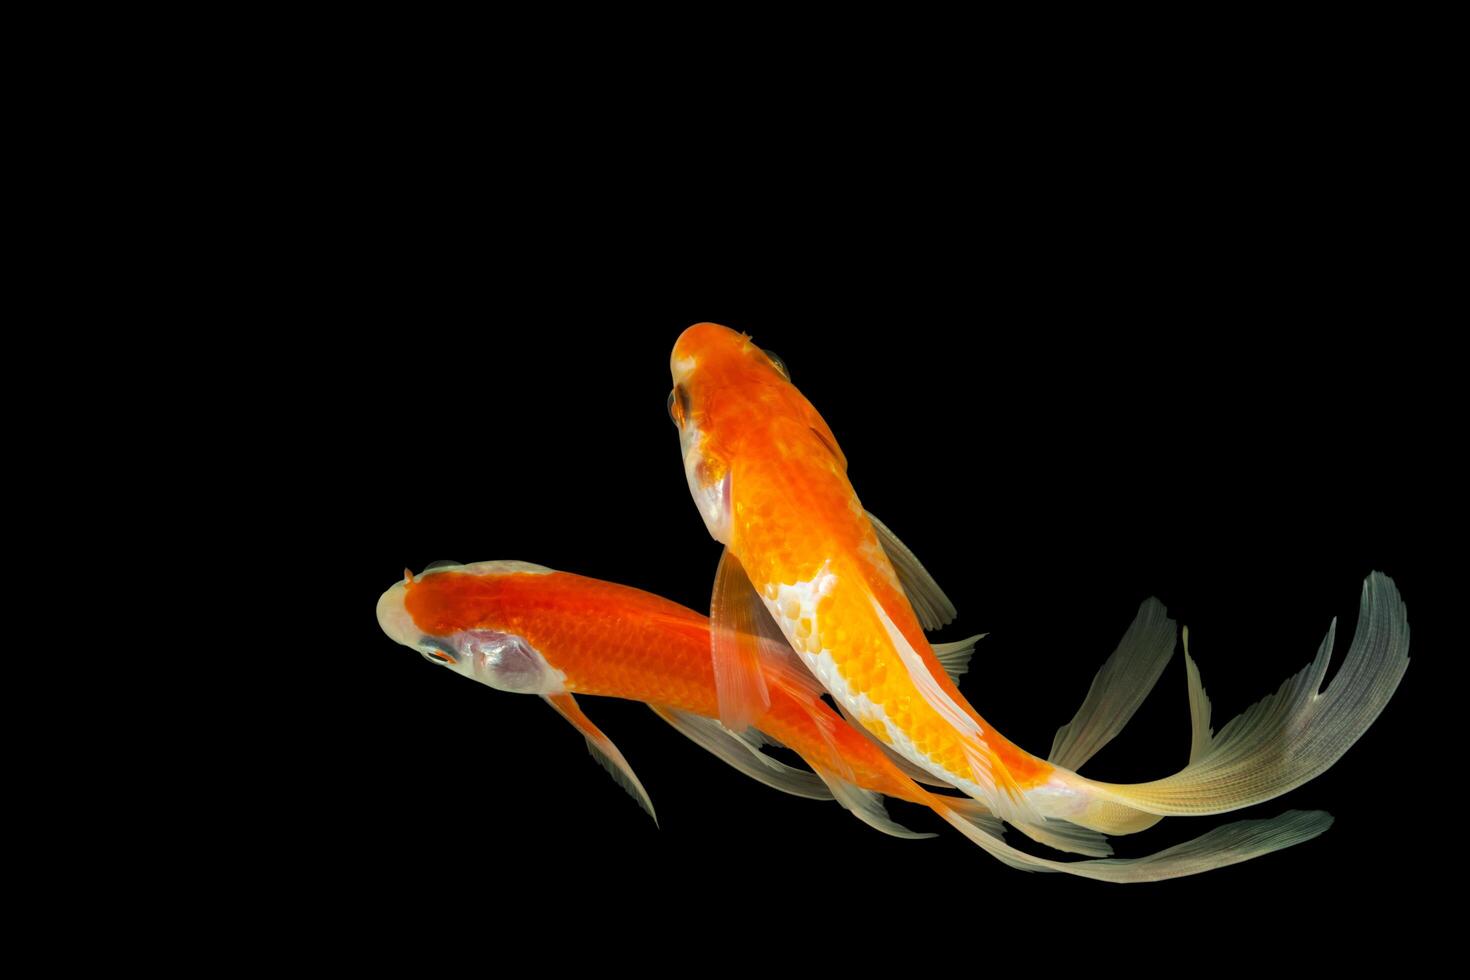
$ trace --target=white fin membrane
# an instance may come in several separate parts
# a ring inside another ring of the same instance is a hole
[[[967,671],[978,641],[989,634],[981,633],[956,642],[931,644],[931,648],[939,662],[953,682],[958,684],[960,679]]]
[[[839,803],[866,824],[890,836],[906,839],[920,839],[936,837],[934,833],[916,832],[893,821],[888,815],[880,794],[863,789],[856,784],[828,770],[818,768],[817,773],[826,783]]]
[[[1094,857],[1105,857],[1114,853],[1104,834],[1058,818],[1048,818],[1044,824],[1018,822],[1014,824],[1019,831],[1031,839],[1060,851]]]
[[[1189,764],[1192,765],[1199,761],[1208,750],[1212,739],[1213,731],[1210,726],[1211,714],[1211,703],[1203,687],[1198,667],[1190,655],[1188,647],[1188,627],[1183,629],[1183,642],[1192,730]]]
[[[819,800],[832,800],[833,794],[819,777],[813,773],[790,766],[762,753],[757,745],[745,736],[732,733],[716,720],[678,710],[650,705],[651,710],[684,736],[742,773],[770,787],[795,796]]]
[[[733,731],[745,731],[770,706],[770,698],[760,666],[759,638],[775,628],[763,603],[739,561],[727,548],[722,553],[711,598],[710,621],[711,650],[721,723]],[[787,645],[784,636],[777,631],[782,647]]]
[[[1047,762],[1075,772],[1118,734],[1133,716],[1159,679],[1173,652],[1176,639],[1176,625],[1161,602],[1154,597],[1142,602],[1134,619],[1116,648],[1098,671],[1084,700],[1072,720],[1057,731]]]
[[[1124,785],[1086,781],[1095,796],[1148,812],[1166,815],[1194,815],[1225,812],[1272,799],[1319,775],[1337,761],[1374,721],[1387,704],[1408,666],[1409,629],[1406,610],[1391,579],[1375,571],[1364,581],[1356,633],[1342,665],[1326,691],[1320,689],[1330,662],[1336,626],[1335,618],[1313,662],[1283,683],[1277,692],[1251,706],[1212,736],[1208,731],[1208,702],[1195,669],[1190,669],[1190,696],[1195,728],[1191,763],[1175,775],[1156,781]]]
[[[1161,880],[1191,875],[1250,860],[1314,838],[1330,827],[1333,817],[1322,811],[1288,811],[1274,818],[1237,821],[1215,829],[1195,839],[1141,858],[1114,858],[1061,862],[1032,856],[1009,845],[956,810],[944,807],[948,800],[936,797],[936,811],[970,840],[1007,865],[1021,870],[1064,873],[1108,882],[1131,883]]]

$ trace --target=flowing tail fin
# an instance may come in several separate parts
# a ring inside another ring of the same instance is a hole
[[[1195,839],[1140,858],[1108,858],[1063,862],[1038,857],[1009,846],[996,832],[994,819],[977,818],[952,805],[952,798],[933,796],[931,806],[939,815],[976,844],[1006,865],[1021,870],[1065,873],[1115,883],[1132,883],[1162,880],[1196,874],[1259,857],[1317,837],[1331,825],[1333,817],[1322,811],[1288,811],[1273,818],[1238,821],[1216,828]]]
[[[1356,632],[1343,664],[1326,691],[1320,689],[1331,659],[1336,623],[1335,618],[1313,662],[1286,681],[1276,693],[1256,703],[1212,735],[1209,726],[1209,703],[1186,645],[1186,661],[1194,735],[1189,765],[1165,779],[1133,784],[1110,784],[1073,775],[1068,779],[1091,798],[1085,813],[1068,816],[1079,824],[1110,833],[1120,833],[1119,821],[1136,820],[1137,814],[1196,815],[1222,813],[1270,800],[1312,779],[1333,765],[1378,717],[1396,689],[1408,665],[1409,629],[1405,607],[1390,577],[1374,571],[1364,583]]]

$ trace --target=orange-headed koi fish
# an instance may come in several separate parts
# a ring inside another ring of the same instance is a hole
[[[1035,840],[1050,843],[1065,832],[1081,853],[1099,853],[1104,845],[1084,834],[1124,834],[1144,829],[1165,816],[1223,813],[1269,800],[1323,773],[1360,737],[1384,708],[1406,670],[1409,633],[1405,609],[1390,578],[1375,572],[1364,583],[1356,635],[1339,672],[1324,690],[1336,623],[1311,664],[1215,734],[1210,727],[1209,706],[1192,659],[1186,666],[1194,727],[1190,762],[1172,776],[1140,784],[1111,784],[1083,778],[1075,771],[1114,736],[1157,677],[1174,648],[1174,626],[1159,609],[1144,623],[1139,655],[1108,662],[1076,717],[1059,732],[1048,758],[1039,758],[1008,741],[962,695],[925,633],[953,621],[956,609],[908,548],[861,506],[848,475],[848,463],[830,427],[794,385],[782,361],[730,328],[704,322],[684,330],[672,351],[669,413],[679,430],[688,487],[711,535],[725,546],[711,600],[711,650],[720,720],[732,730],[743,730],[770,702],[770,689],[757,665],[766,655],[754,637],[781,636],[850,720],[910,766],[961,791]]]
[[[643,701],[678,731],[740,771],[772,787],[801,797],[836,800],[866,823],[896,837],[927,837],[892,822],[880,798],[885,795],[928,807],[978,845],[1009,865],[1030,870],[1059,871],[1107,881],[1128,882],[1177,877],[1253,858],[1317,836],[1331,823],[1326,813],[1291,811],[1272,819],[1243,821],[1218,828],[1194,840],[1144,858],[1058,861],[1031,855],[1004,842],[1002,825],[982,802],[930,792],[913,777],[933,780],[844,722],[821,698],[821,691],[781,642],[756,637],[757,665],[767,699],[746,729],[732,730],[714,719],[719,709],[708,619],[698,613],[640,590],[518,562],[500,561],[461,565],[446,563],[392,585],[379,600],[376,613],[386,635],[434,663],[498,689],[541,696],[584,736],[592,753],[652,817],[655,811],[648,794],[617,746],[584,715],[575,698],[583,693]],[[1161,634],[1172,628],[1159,604],[1149,601],[1102,672],[1135,675],[1134,662],[1158,662]],[[1096,834],[1058,820],[1042,838],[1060,850],[1098,854]],[[965,669],[977,638],[934,648],[935,654],[957,676]],[[813,772],[789,766],[761,750],[772,742],[795,751]],[[1087,704],[1100,696],[1096,684]]]

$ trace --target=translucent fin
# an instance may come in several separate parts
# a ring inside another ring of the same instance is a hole
[[[1198,668],[1189,653],[1188,643],[1189,635],[1186,626],[1183,630],[1183,640],[1192,730],[1191,748],[1189,758],[1189,764],[1195,764],[1209,748],[1213,733],[1210,723],[1211,717],[1211,704],[1203,686]]]
[[[837,794],[833,784],[834,780],[845,783],[856,784],[857,778],[838,739],[837,732],[842,724],[819,694],[807,693],[804,687],[788,677],[789,671],[781,670],[772,670],[770,675],[773,682],[802,707],[826,747],[828,760],[824,763],[811,757],[810,752],[801,754],[803,759]]]
[[[760,748],[766,747],[787,748],[784,744],[767,733],[755,728],[748,728],[737,736]]]
[[[745,736],[733,734],[716,720],[673,709],[650,705],[654,712],[687,738],[744,774],[770,787],[792,795],[810,799],[831,800],[834,796],[820,778],[813,773],[789,766],[760,752],[758,746]]]
[[[967,672],[970,660],[975,650],[977,642],[988,634],[981,633],[957,642],[931,645],[932,650],[951,680],[958,684],[960,677]]]
[[[548,695],[544,699],[565,718],[585,737],[590,754],[606,769],[616,782],[626,790],[652,818],[657,826],[657,818],[651,799],[622,754],[611,740],[584,715],[571,694]]]
[[[1053,764],[1075,772],[1120,732],[1152,689],[1167,664],[1175,646],[1175,622],[1168,618],[1166,608],[1156,598],[1149,598],[1141,604],[1135,617],[1118,646],[1099,670],[1082,704],[1071,721],[1057,731],[1048,759]]]
[[[931,806],[962,834],[1005,864],[1022,870],[1065,873],[1109,882],[1128,883],[1161,880],[1191,875],[1257,858],[1316,837],[1330,827],[1333,818],[1323,811],[1289,811],[1270,819],[1237,821],[1217,828],[1193,840],[1141,858],[1109,858],[1068,862],[1061,862],[1033,856],[1008,845],[981,825],[976,825],[951,806],[947,798],[931,797]]]
[[[935,838],[938,834],[916,832],[900,825],[889,817],[879,794],[863,789],[851,781],[823,768],[818,768],[817,773],[825,781],[840,804],[869,826],[891,836],[907,839]]]
[[[889,559],[924,631],[932,631],[953,621],[957,614],[955,607],[910,549],[902,543],[892,531],[870,512],[866,513],[877,534],[881,547]]]
[[[1114,852],[1103,834],[1059,818],[1049,818],[1044,824],[1026,823],[1015,823],[1017,829],[1031,839],[1060,851],[1094,857],[1107,857]]]
[[[1329,665],[1335,634],[1335,619],[1314,661],[1283,684],[1275,694],[1260,701],[1226,724],[1216,736],[1196,736],[1195,760],[1178,773],[1159,781],[1125,785],[1087,782],[1097,796],[1152,813],[1192,815],[1225,812],[1273,799],[1324,772],[1362,735],[1387,704],[1408,666],[1409,629],[1405,608],[1391,579],[1375,571],[1364,583],[1356,632],[1343,664],[1327,689],[1318,693]],[[1198,691],[1198,707],[1207,706],[1202,687]],[[1197,704],[1193,680],[1190,702]]]
[[[760,666],[760,636],[775,636],[785,648],[786,643],[736,557],[727,548],[723,553],[717,570],[710,611],[711,647],[721,723],[733,731],[743,731],[752,726],[770,705],[770,698]]]
[[[984,803],[964,797],[943,797],[944,805],[957,812],[969,823],[993,837],[1002,838],[1004,834],[1004,823],[991,813]]]

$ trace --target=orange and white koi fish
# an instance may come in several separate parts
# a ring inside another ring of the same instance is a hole
[[[711,642],[720,720],[741,731],[770,699],[757,664],[762,654],[751,640],[770,621],[845,713],[885,747],[929,775],[964,792],[1034,839],[1048,841],[1063,831],[1076,837],[1080,853],[1097,853],[1080,829],[1107,834],[1132,833],[1166,816],[1221,813],[1268,800],[1324,772],[1365,731],[1387,703],[1407,667],[1408,629],[1405,610],[1390,579],[1376,572],[1365,581],[1356,636],[1340,672],[1322,692],[1336,622],[1312,664],[1214,735],[1197,669],[1187,660],[1194,733],[1190,763],[1173,776],[1140,784],[1110,784],[1087,779],[1075,771],[1113,736],[1155,680],[1174,646],[1173,625],[1160,615],[1144,625],[1153,654],[1106,664],[1078,715],[1059,732],[1047,759],[1032,755],[1003,737],[965,700],[923,633],[952,621],[955,608],[908,549],[862,507],[848,477],[848,463],[827,423],[792,384],[786,366],[736,331],[705,322],[686,329],[672,350],[670,414],[679,428],[688,486],[711,535],[725,545],[711,601]]]
[[[391,586],[378,601],[377,615],[387,636],[438,664],[500,690],[540,695],[584,735],[591,752],[652,817],[653,803],[622,753],[582,712],[574,696],[589,693],[643,701],[673,727],[735,768],[772,787],[806,798],[835,799],[871,826],[899,837],[925,837],[891,821],[880,799],[884,795],[928,806],[980,846],[1013,866],[1125,882],[1175,877],[1245,860],[1315,837],[1331,823],[1322,812],[1289,812],[1271,820],[1245,821],[1219,828],[1195,840],[1145,858],[1059,862],[1027,854],[1003,842],[1001,824],[977,801],[930,793],[872,741],[848,725],[821,700],[819,689],[803,671],[792,671],[786,646],[761,641],[762,656],[757,665],[768,697],[750,730],[735,733],[713,719],[719,707],[710,650],[709,621],[698,613],[640,590],[515,561],[438,566]],[[1147,604],[1110,663],[1145,655],[1162,607]],[[815,772],[795,769],[761,752],[764,737],[794,750]],[[974,639],[936,648],[956,674],[964,670]],[[1078,850],[1063,828],[1049,843],[1066,850]]]

